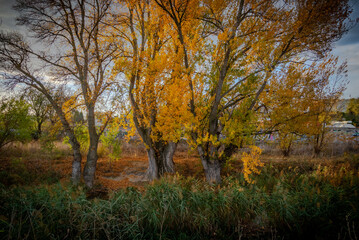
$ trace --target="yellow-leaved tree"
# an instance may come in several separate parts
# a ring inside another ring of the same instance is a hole
[[[174,44],[175,49],[183,49],[176,52],[182,60],[182,71],[188,73],[190,98],[188,110],[192,113],[193,119],[191,123],[187,125],[190,141],[198,150],[204,169],[207,181],[211,183],[221,183],[221,169],[226,160],[239,148],[246,144],[251,142],[251,137],[258,129],[258,119],[256,114],[261,107],[260,98],[267,85],[280,69],[290,62],[300,56],[304,59],[312,59],[316,56],[321,57],[331,49],[331,44],[342,36],[347,30],[349,26],[345,24],[351,11],[347,1],[328,1],[324,0],[316,1],[308,0],[304,1],[254,0],[227,1],[211,0],[196,1],[192,0],[183,1],[175,0],[155,0],[170,20],[170,25],[175,28],[180,48]],[[195,34],[199,28],[203,48],[200,61],[191,60],[189,49],[192,34],[191,26]],[[201,81],[194,81],[191,69],[197,72],[202,72]],[[192,22],[190,26],[185,23]],[[194,8],[195,3],[199,8]]]
[[[141,1],[129,0],[127,1],[119,1],[119,6],[121,10],[114,20],[114,28],[117,34],[117,41],[123,45],[123,54],[116,59],[116,73],[126,79],[128,83],[128,94],[131,106],[131,125],[136,129],[147,150],[149,165],[146,176],[149,180],[156,179],[166,173],[174,173],[173,157],[177,143],[183,134],[183,127],[190,117],[187,107],[190,91],[179,63],[177,55],[178,49],[172,47],[178,39],[172,37],[171,25],[167,24],[167,18],[160,10],[154,1]]]
[[[298,140],[303,137],[309,137],[320,129],[324,130],[324,122],[328,124],[329,116],[325,117],[323,124],[313,124],[315,119],[319,120],[319,115],[323,115],[323,110],[327,108],[330,109],[339,98],[345,87],[345,63],[338,67],[337,58],[331,56],[327,56],[322,59],[309,64],[299,59],[288,64],[272,78],[265,91],[261,97],[261,101],[267,109],[262,114],[262,120],[265,122],[264,133],[276,133],[280,147],[284,156],[289,156],[294,140]]]

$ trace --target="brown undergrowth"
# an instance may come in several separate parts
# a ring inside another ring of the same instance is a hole
[[[71,165],[72,161],[71,152],[66,145],[59,142],[56,145],[55,150],[48,152],[41,149],[41,145],[36,142],[26,144],[16,144],[3,149],[0,155],[0,179],[1,183],[8,186],[15,185],[29,185],[50,184],[58,182],[64,183],[68,183],[71,175]],[[99,157],[96,172],[96,189],[101,189],[98,191],[112,191],[129,187],[134,187],[141,190],[148,182],[142,180],[148,165],[147,158],[144,149],[131,146],[127,146],[120,159],[115,161],[105,156]],[[278,172],[286,172],[290,171],[303,172],[309,172],[313,171],[324,176],[338,172],[342,169],[351,169],[350,166],[357,169],[359,162],[348,154],[342,157],[310,158],[306,156],[293,156],[286,158],[281,156],[265,155],[261,155],[261,160],[265,166],[271,165],[276,168]],[[177,175],[199,179],[204,179],[203,169],[198,156],[184,147],[178,148],[174,158],[175,166]],[[243,168],[242,162],[240,160],[240,154],[236,154],[225,166],[221,175],[226,176],[240,174]],[[85,156],[82,165],[84,166],[85,160]]]
[[[42,149],[40,144],[36,142],[25,144],[15,144],[3,149],[0,155],[0,178],[2,184],[7,185],[36,185],[44,183],[50,183],[58,181],[65,183],[69,181],[71,174],[71,170],[72,158],[70,149],[65,145],[59,142],[56,145],[55,149],[51,152],[47,152]],[[127,148],[123,153],[119,160],[112,160],[108,157],[102,156],[98,159],[95,182],[98,189],[116,190],[121,188],[134,187],[141,189],[148,183],[142,180],[148,165],[147,160],[147,156],[142,149]],[[181,175],[186,176],[203,177],[200,160],[195,155],[181,151],[176,154],[174,160],[176,167],[176,172]],[[54,178],[51,182],[44,181],[44,176],[42,176],[47,173]],[[85,159],[83,156],[82,167],[84,167]]]

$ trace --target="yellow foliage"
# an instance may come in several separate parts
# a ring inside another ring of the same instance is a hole
[[[245,180],[250,184],[254,184],[254,180],[249,177],[253,174],[260,174],[260,170],[259,167],[261,167],[264,165],[260,160],[259,158],[262,151],[259,147],[255,146],[251,146],[251,152],[249,153],[243,153],[242,157],[243,165],[243,171]]]

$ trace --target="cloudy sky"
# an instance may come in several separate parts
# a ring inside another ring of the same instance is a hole
[[[340,61],[344,61],[347,60],[348,64],[348,72],[349,84],[346,91],[344,93],[344,98],[355,97],[359,97],[359,24],[358,24],[348,32],[340,41],[336,43],[334,50],[334,54],[338,56]],[[349,3],[352,5],[354,10],[352,14],[352,18],[355,19],[359,18],[359,0],[354,0]]]
[[[359,97],[359,23],[354,28],[349,31],[340,41],[335,44],[334,50],[334,54],[339,57],[339,61],[343,61],[347,60],[348,64],[348,77],[349,83],[347,89],[344,93],[344,98],[355,97]],[[18,27],[20,26],[16,26],[15,18],[17,14],[11,7],[15,0],[0,0],[0,16],[1,22],[0,29],[5,31],[12,30],[19,30],[23,32],[25,30]],[[350,3],[354,9],[352,16],[353,19],[359,18],[359,0],[352,0]]]

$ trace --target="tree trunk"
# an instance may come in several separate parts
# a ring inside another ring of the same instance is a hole
[[[155,150],[153,147],[149,147],[147,150],[148,160],[149,160],[149,164],[148,168],[146,172],[146,180],[147,180],[151,181],[159,178],[158,165],[156,158]]]
[[[47,95],[48,98],[54,108],[56,112],[59,117],[65,131],[65,132],[69,138],[69,141],[71,145],[73,152],[72,174],[71,179],[73,185],[78,185],[81,179],[81,168],[82,156],[80,150],[80,145],[77,139],[73,130],[74,129],[70,127],[70,125],[66,119],[66,118],[60,107],[55,103],[49,95]]]
[[[315,138],[314,151],[314,155],[315,157],[319,157],[320,154],[322,149],[322,145],[321,136],[319,134],[315,136],[316,140]]]
[[[99,137],[96,130],[95,121],[94,107],[89,105],[88,110],[88,129],[90,141],[90,145],[88,150],[87,159],[84,169],[84,180],[85,184],[88,188],[92,188],[94,183],[96,168],[98,157],[97,151],[98,145]]]
[[[73,155],[72,172],[71,181],[74,186],[78,185],[81,179],[81,166],[82,158],[80,150],[80,146],[81,145],[77,144],[77,147],[72,146],[73,150]]]
[[[290,149],[282,149],[282,153],[284,157],[289,157],[290,153]]]
[[[98,158],[97,151],[97,143],[92,143],[94,144],[90,144],[89,151],[88,149],[87,160],[84,169],[84,173],[83,173],[85,185],[89,188],[91,189],[93,187],[95,176],[97,162]]]
[[[220,161],[217,159],[210,159],[204,156],[201,156],[201,159],[204,170],[205,176],[208,183],[212,185],[221,183],[221,171],[222,167]]]
[[[159,172],[160,176],[161,176],[166,173],[174,173],[174,165],[173,158],[177,145],[178,144],[174,142],[170,142],[165,145],[163,150],[161,154],[161,159],[163,160],[159,162]]]
[[[154,147],[149,147],[147,151],[147,153],[149,161],[149,165],[146,174],[146,178],[151,181],[159,178],[165,174],[168,173],[174,173],[174,167],[173,156],[177,146],[177,143],[171,142],[165,144],[161,143],[162,144],[158,143],[155,145],[160,145],[159,149],[155,149]]]
[[[37,133],[38,139],[41,137],[42,133],[42,122],[40,122],[39,124],[38,122]]]
[[[81,167],[82,157],[80,149],[80,145],[77,140],[73,132],[71,130],[70,132],[69,126],[65,124],[64,126],[67,134],[69,138],[69,141],[72,147],[73,153],[72,172],[71,181],[74,186],[78,185],[81,179]]]
[[[319,157],[319,156],[321,152],[321,148],[320,147],[316,145],[315,147],[314,145],[314,153],[315,157]]]
[[[201,145],[198,146],[197,149],[200,156],[204,171],[207,182],[212,185],[221,183],[221,171],[224,163],[235,153],[238,148],[239,147],[233,144],[228,145],[214,146],[213,145],[208,148],[206,148]],[[219,154],[220,151],[223,154]]]
[[[282,150],[282,152],[284,157],[289,157],[291,150],[291,141],[287,147],[283,147]]]
[[[42,134],[42,122],[37,122],[37,127],[33,136],[33,139],[37,141],[38,140],[39,140]]]

